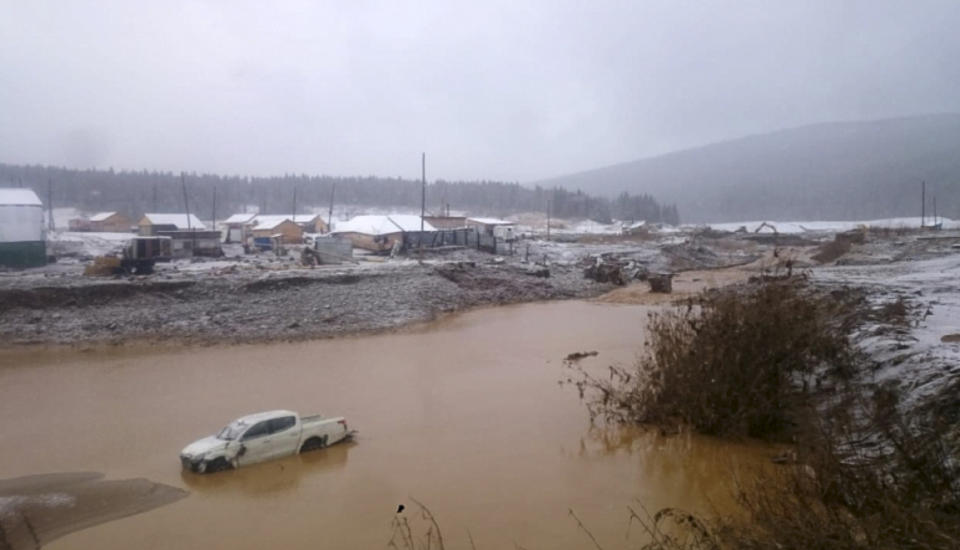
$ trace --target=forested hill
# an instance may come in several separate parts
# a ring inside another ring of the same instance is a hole
[[[935,195],[940,214],[960,219],[960,114],[944,114],[872,121],[820,124],[738,139],[543,181],[539,185],[578,188],[591,193],[612,196],[620,192],[647,193],[677,205],[688,222],[763,220],[858,220],[921,215],[921,181],[927,182],[928,213]]]
[[[289,175],[270,177],[247,177],[204,174],[185,174],[184,179],[190,210],[206,220],[214,216],[214,188],[216,192],[216,219],[222,219],[237,212],[258,210],[274,214],[292,213],[295,193],[298,213],[326,210],[333,191],[335,203],[373,207],[419,210],[421,203],[421,185],[419,181],[396,178]],[[527,187],[514,183],[482,181],[470,182],[437,182],[428,184],[426,205],[429,213],[441,213],[445,204],[455,211],[464,211],[474,215],[504,216],[520,212],[546,212],[548,202],[553,216],[563,218],[588,218],[603,222],[613,219],[679,223],[677,207],[660,205],[652,196],[623,194],[615,198],[595,197],[582,192],[555,187]],[[52,188],[53,207],[73,207],[89,212],[118,210],[137,217],[144,212],[182,212],[184,208],[183,185],[179,174],[146,171],[78,170],[45,166],[25,166],[0,163],[0,187],[31,187],[47,203],[48,183]]]

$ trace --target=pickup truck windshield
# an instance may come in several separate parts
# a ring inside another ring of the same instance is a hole
[[[248,425],[241,421],[237,420],[224,427],[216,436],[218,439],[230,441],[236,440],[244,431]]]

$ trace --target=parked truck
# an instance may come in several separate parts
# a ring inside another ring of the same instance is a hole
[[[300,417],[296,412],[285,410],[275,410],[244,416],[230,423],[215,435],[198,440],[185,447],[179,455],[183,469],[198,473],[208,473],[233,468],[319,449],[352,437],[356,433],[348,429],[346,420],[342,417],[326,417],[319,415]]]

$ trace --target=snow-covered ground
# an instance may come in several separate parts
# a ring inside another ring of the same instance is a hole
[[[960,335],[960,252],[930,259],[874,265],[840,266],[820,268],[814,271],[814,279],[839,285],[859,286],[879,291],[876,296],[888,304],[901,296],[920,309],[917,319],[910,329],[901,333],[879,332],[870,327],[866,330],[859,342],[880,365],[874,376],[875,383],[896,382],[903,391],[903,405],[909,407],[932,395],[946,383],[960,375],[960,342],[944,341],[945,336]]]
[[[863,221],[795,221],[785,222],[768,220],[764,221],[732,222],[707,224],[710,228],[721,231],[735,231],[744,226],[749,233],[755,232],[764,223],[776,227],[779,233],[792,234],[811,232],[818,232],[823,233],[848,231],[860,227],[887,228],[919,228],[921,224],[921,217],[902,217]],[[943,225],[943,229],[955,229],[960,228],[960,222],[946,218],[937,218]],[[927,225],[932,224],[932,218],[926,218]],[[762,231],[772,231],[765,227]]]
[[[94,232],[81,232],[56,231],[47,233],[48,254],[56,256],[100,256],[120,252],[126,242],[134,236],[132,233]]]

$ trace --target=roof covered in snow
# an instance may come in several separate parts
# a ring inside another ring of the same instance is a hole
[[[416,215],[361,215],[344,222],[338,222],[332,233],[359,233],[373,235],[382,235],[400,232],[419,232],[421,228],[421,217]],[[423,231],[433,231],[437,230],[424,219],[423,224]]]
[[[478,223],[485,225],[514,225],[517,223],[510,221],[496,218],[480,217],[469,217],[468,220],[473,222]]]
[[[266,229],[272,229],[277,227],[286,221],[292,221],[291,216],[285,215],[257,215],[252,221],[254,228],[259,230]]]
[[[104,221],[118,213],[114,211],[109,212],[100,212],[90,217],[89,220],[95,222]]]
[[[169,213],[145,213],[144,217],[152,225],[173,225],[179,230],[193,229],[200,230],[205,230],[206,226],[193,214],[189,215],[189,223],[187,214]]]
[[[0,205],[7,206],[42,206],[40,199],[32,189],[24,188],[0,188]]]
[[[256,213],[240,213],[232,215],[223,221],[223,223],[228,224],[244,224],[249,223],[256,217]]]

